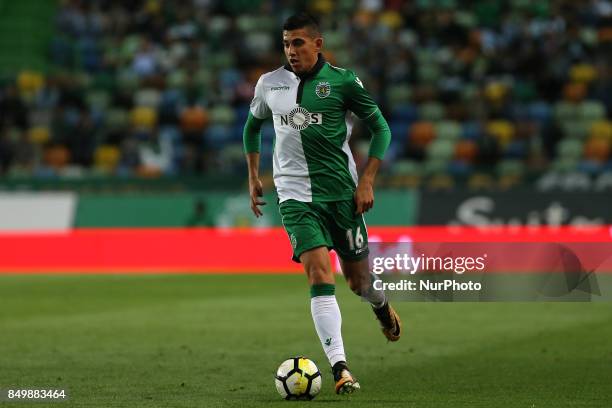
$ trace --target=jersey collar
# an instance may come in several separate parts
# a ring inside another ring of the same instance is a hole
[[[302,80],[313,77],[319,72],[326,62],[325,58],[324,57],[320,52],[318,55],[318,59],[317,61],[311,70],[307,72],[302,74],[295,74]],[[291,72],[294,72],[292,68],[288,62],[284,66],[285,69]]]

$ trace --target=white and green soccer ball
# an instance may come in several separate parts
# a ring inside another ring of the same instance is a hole
[[[321,385],[321,373],[313,361],[304,357],[295,357],[286,360],[280,365],[276,373],[275,382],[277,390],[282,397],[287,400],[310,400],[320,393]]]

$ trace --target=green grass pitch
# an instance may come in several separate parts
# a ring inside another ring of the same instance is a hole
[[[0,275],[0,388],[66,388],[71,400],[59,403],[0,403],[0,407],[270,407],[305,405],[339,407],[612,407],[612,305],[603,303],[395,303],[405,325],[404,337],[397,343],[386,343],[368,306],[349,292],[344,282],[339,282],[337,291],[343,316],[344,341],[352,370],[361,382],[363,391],[347,398],[333,394],[333,382],[311,321],[308,288],[304,276],[242,275],[52,276]],[[289,402],[281,400],[274,387],[273,372],[285,358],[302,354],[316,361],[323,373],[323,392],[313,402]]]

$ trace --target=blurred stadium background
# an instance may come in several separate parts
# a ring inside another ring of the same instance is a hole
[[[290,248],[276,209],[271,174],[272,126],[264,126],[261,165],[268,204],[263,218],[255,219],[249,210],[241,131],[258,76],[284,62],[279,32],[284,18],[303,8],[320,17],[325,39],[325,57],[334,64],[355,70],[382,109],[394,137],[377,181],[376,206],[366,217],[374,240],[446,239],[449,225],[488,227],[498,239],[519,240],[540,235],[547,240],[610,240],[612,185],[612,3],[606,0],[554,1],[363,0],[359,1],[219,0],[0,0],[0,273],[0,324],[5,352],[0,353],[0,386],[72,386],[74,406],[251,406],[270,406],[276,401],[269,373],[288,355],[302,353],[324,361],[309,320],[306,284],[301,276],[226,276],[225,272],[301,273],[290,260]],[[608,305],[460,305],[402,304],[398,306],[413,331],[392,355],[371,339],[379,337],[361,305],[340,285],[347,341],[354,351],[354,368],[369,391],[354,405],[417,406],[610,406],[611,316]],[[167,276],[68,276],[64,273],[102,273],[209,272],[221,275]],[[366,159],[369,135],[364,127],[356,126],[351,143],[358,166]],[[249,381],[236,382],[230,366],[238,366]],[[381,369],[402,384],[380,384]],[[321,399],[333,399],[327,382]],[[58,273],[52,276],[24,276],[19,273]]]
[[[328,61],[355,69],[379,103],[393,131],[393,140],[378,182],[378,208],[371,214],[370,225],[467,224],[481,223],[530,224],[608,224],[612,216],[607,204],[612,185],[612,138],[611,103],[612,7],[609,1],[489,1],[464,3],[455,1],[218,1],[5,1],[0,1],[0,187],[4,191],[72,191],[69,227],[117,226],[254,225],[244,198],[246,172],[241,143],[242,129],[257,76],[283,62],[278,26],[292,11],[305,8],[321,17]],[[271,176],[272,126],[264,128],[262,166],[267,192],[272,192]],[[352,142],[357,163],[364,163],[369,137],[365,129],[357,126]],[[280,225],[270,205],[261,225]],[[19,223],[14,215],[6,222]]]

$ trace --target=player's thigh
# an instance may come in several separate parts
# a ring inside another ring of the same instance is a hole
[[[334,247],[341,260],[349,262],[354,262],[366,259],[369,253],[368,246],[368,239],[367,230],[363,216],[355,214],[356,207],[353,200],[347,200],[329,204],[328,224]]]
[[[293,251],[293,260],[300,263],[300,256],[305,252],[317,248],[324,247],[327,252],[327,249],[332,247],[332,239],[323,219],[317,210],[317,206],[312,203],[306,203],[293,200],[288,200],[283,202],[279,205],[279,209],[283,225],[288,235]]]

